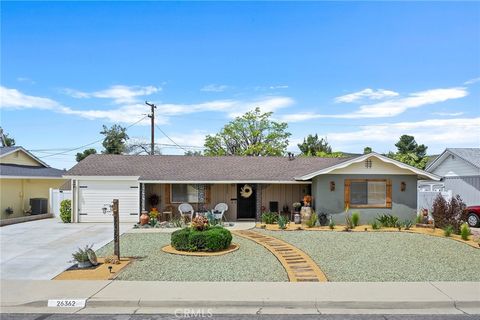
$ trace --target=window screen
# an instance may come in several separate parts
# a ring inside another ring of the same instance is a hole
[[[354,206],[357,205],[373,205],[377,206],[382,205],[386,205],[386,181],[370,181],[366,180],[364,181],[357,181],[351,182],[350,187],[350,205]]]

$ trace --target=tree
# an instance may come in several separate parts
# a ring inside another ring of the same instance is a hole
[[[257,107],[254,111],[250,111],[230,122],[221,129],[220,132],[214,135],[207,135],[205,141],[205,149],[204,154],[208,156],[225,155],[269,156],[281,156],[285,154],[288,143],[288,137],[292,134],[287,131],[288,124],[283,122],[281,123],[270,120],[272,112],[261,113],[260,108]]]
[[[141,138],[131,138],[133,139],[129,139],[125,147],[125,151],[123,151],[127,154],[138,155],[146,154],[144,155],[150,155],[151,153],[151,143],[146,140],[147,139]],[[156,144],[154,147],[154,154],[157,155],[161,155],[161,149]]]
[[[107,126],[103,125],[103,131],[99,132],[105,136],[102,144],[105,149],[102,153],[107,154],[121,154],[125,152],[126,148],[126,144],[129,138],[126,132],[126,128],[116,124],[111,127],[112,128],[107,128]]]
[[[188,150],[190,151],[187,151],[183,154],[186,156],[202,156],[202,151],[194,151]]]
[[[0,128],[0,132],[2,137],[1,136],[2,141],[1,142],[3,147],[14,146],[15,146],[15,139],[8,136],[10,135],[6,133],[5,134],[2,128]]]
[[[424,169],[428,159],[426,155],[427,146],[422,144],[418,145],[413,136],[407,135],[402,135],[399,140],[395,145],[397,148],[397,153],[389,152],[387,156],[404,163],[421,169]]]
[[[332,152],[328,153],[323,151],[318,151],[314,156],[318,157],[327,158],[340,158],[344,157],[344,154],[341,152]]]
[[[305,139],[304,137],[303,143],[299,144],[297,144],[300,150],[304,156],[315,156],[317,153],[322,152],[328,154],[332,153],[332,149],[327,140],[323,138],[319,139],[317,134],[313,135],[309,134]]]
[[[372,153],[373,149],[372,151],[372,148],[367,146],[366,148],[365,146],[363,153],[366,154]]]
[[[92,154],[96,154],[97,153],[96,149],[92,148],[88,149],[87,149],[80,153],[77,153],[76,156],[76,161],[79,162],[86,158],[87,157]]]

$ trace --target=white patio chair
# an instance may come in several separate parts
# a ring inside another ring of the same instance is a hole
[[[193,219],[194,215],[194,210],[192,206],[188,203],[183,203],[178,206],[178,208],[179,212],[182,219],[186,222],[185,217],[189,217],[190,221]]]
[[[218,220],[222,220],[224,217],[225,212],[228,210],[228,205],[224,203],[218,203],[215,207],[213,211],[214,211],[213,216],[214,214],[214,218]],[[216,211],[220,213],[215,213]]]

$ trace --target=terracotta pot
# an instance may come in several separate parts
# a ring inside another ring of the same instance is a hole
[[[150,218],[148,214],[144,213],[142,213],[140,217],[140,223],[141,225],[145,225],[145,224],[149,223]]]

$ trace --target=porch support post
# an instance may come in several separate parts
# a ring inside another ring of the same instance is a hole
[[[141,208],[140,212],[141,214],[144,210],[145,212],[145,185],[144,183],[140,183],[140,198]]]
[[[256,184],[255,193],[256,191],[256,220],[259,221],[261,220],[261,216],[262,212],[261,213],[262,201],[262,184]]]

